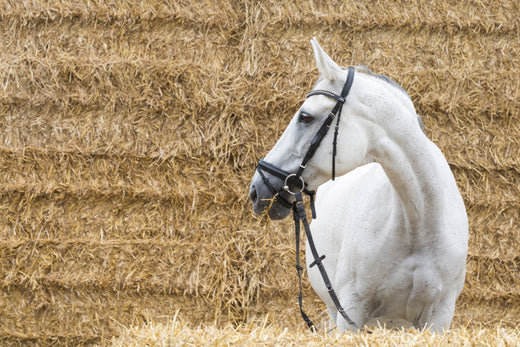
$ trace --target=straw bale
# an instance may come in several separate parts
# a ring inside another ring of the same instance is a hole
[[[103,291],[85,291],[50,287],[42,290],[13,290],[7,295],[0,297],[1,308],[2,312],[0,334],[2,340],[13,341],[21,341],[23,346],[32,341],[43,346],[54,340],[60,344],[68,344],[100,342],[109,339],[120,331],[122,323],[139,325],[144,324],[152,319],[157,322],[166,322],[172,318],[175,311],[181,306],[192,312],[193,322],[215,321],[214,317],[215,313],[210,302],[201,298],[187,299],[182,296],[163,294],[146,295],[131,293]]]
[[[209,324],[197,327],[191,327],[188,323],[176,316],[173,321],[163,324],[150,323],[140,327],[128,327],[124,329],[120,337],[113,340],[113,346],[170,345],[179,345],[192,344],[202,346],[210,346],[218,344],[237,345],[330,346],[346,345],[375,346],[437,346],[446,345],[455,346],[478,345],[509,346],[517,344],[520,333],[517,328],[509,328],[501,326],[482,328],[477,335],[473,330],[464,327],[450,330],[445,334],[434,334],[427,330],[421,331],[416,331],[404,329],[392,330],[376,327],[369,332],[363,332],[358,334],[330,332],[323,330],[316,333],[300,329],[292,330],[263,322],[235,327],[230,325],[222,327]]]
[[[488,299],[501,297],[518,300],[519,286],[519,282],[520,278],[518,269],[520,264],[518,257],[512,259],[504,260],[500,258],[488,257],[480,255],[474,257],[470,254],[467,261],[467,270],[468,274],[465,285],[465,295],[469,297],[475,296],[477,299],[481,298]]]
[[[470,223],[470,231],[469,248],[470,254],[499,258],[506,260],[514,259],[518,254],[520,235],[520,230],[517,223],[520,219],[520,210],[517,205],[504,204],[498,207],[494,205],[471,205],[468,209],[468,216]]]
[[[513,328],[520,309],[519,232],[520,161],[517,141],[520,135],[520,40],[520,11],[515,1],[485,3],[392,1],[374,5],[371,1],[345,2],[242,2],[218,0],[202,3],[179,1],[104,1],[88,2],[63,0],[55,1],[0,1],[0,327],[0,340],[17,343],[103,343],[123,327],[170,319],[177,310],[192,324],[257,322],[268,313],[267,324],[299,327],[291,220],[273,223],[252,216],[247,195],[255,164],[274,144],[318,76],[308,42],[313,35],[344,66],[362,63],[400,83],[409,93],[425,123],[428,136],[442,148],[454,173],[469,212],[470,236],[467,283],[457,306],[454,327],[475,327],[484,322]],[[324,307],[305,280],[305,306],[311,315],[325,321]],[[495,332],[485,332],[491,341]]]

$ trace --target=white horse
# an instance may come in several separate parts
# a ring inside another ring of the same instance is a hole
[[[331,172],[332,130],[327,133],[302,175],[310,190],[319,187],[316,204],[317,217],[310,226],[318,252],[326,256],[323,262],[342,306],[359,328],[370,320],[385,323],[398,322],[421,329],[426,327],[441,333],[449,328],[454,314],[455,302],[464,285],[468,238],[468,224],[465,206],[448,163],[438,147],[427,138],[421,128],[422,124],[407,93],[398,85],[387,77],[371,73],[366,67],[356,67],[353,84],[341,112],[336,159],[336,172],[344,176],[330,182]],[[305,101],[265,160],[290,173],[296,172],[313,136],[337,101],[324,95],[313,95]],[[347,78],[348,71],[337,65],[313,38],[311,42],[317,66],[321,74],[314,88],[338,94]],[[257,172],[251,181],[250,194],[255,213],[260,213],[270,206],[269,215],[274,219],[282,219],[290,213],[290,206],[272,198],[274,194]],[[339,315],[327,292],[317,268],[308,266],[314,261],[307,242],[307,262],[309,278],[313,288],[328,307],[331,318],[340,331],[357,331],[356,327],[349,324]],[[283,180],[269,173],[264,173],[276,190],[283,185]],[[281,193],[290,202],[291,196],[287,193]]]

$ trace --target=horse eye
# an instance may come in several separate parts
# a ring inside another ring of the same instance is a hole
[[[302,122],[307,123],[311,123],[314,119],[314,117],[304,112],[301,112],[299,117],[299,121]]]

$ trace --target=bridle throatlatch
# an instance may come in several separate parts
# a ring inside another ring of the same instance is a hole
[[[318,253],[313,240],[303,201],[302,193],[309,195],[312,214],[312,219],[317,218],[314,203],[315,191],[309,190],[302,176],[304,170],[330,128],[331,123],[336,117],[336,122],[333,141],[332,164],[332,180],[335,180],[335,163],[337,140],[342,109],[351,88],[354,76],[354,67],[349,67],[347,79],[340,95],[324,90],[314,90],[307,94],[307,98],[316,95],[324,95],[337,100],[336,104],[312,139],[309,147],[296,173],[290,173],[262,159],[258,162],[257,169],[262,179],[278,202],[288,207],[292,207],[295,226],[296,252],[296,265],[299,281],[299,294],[298,298],[301,316],[312,331],[317,331],[316,327],[302,308],[302,286],[301,273],[303,269],[300,265],[299,253],[300,243],[300,228],[303,224],[308,243],[314,260],[309,267],[317,266],[330,296],[340,314],[350,325],[357,326],[348,316],[339,301],[322,262],[325,256]],[[284,184],[279,191],[275,189],[263,171],[284,180]],[[283,194],[285,193],[294,196],[294,202],[290,202]]]

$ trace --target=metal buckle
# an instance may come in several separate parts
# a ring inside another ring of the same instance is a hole
[[[294,195],[295,194],[298,192],[302,192],[305,188],[305,183],[302,177],[295,174],[289,174],[285,179],[284,185],[282,189],[290,194]],[[292,184],[297,187],[297,190],[293,192],[290,189],[289,183],[294,183]],[[298,179],[301,181],[294,184],[295,182],[289,182],[289,179],[293,178],[293,177]],[[301,187],[298,187],[298,183],[301,183]]]

